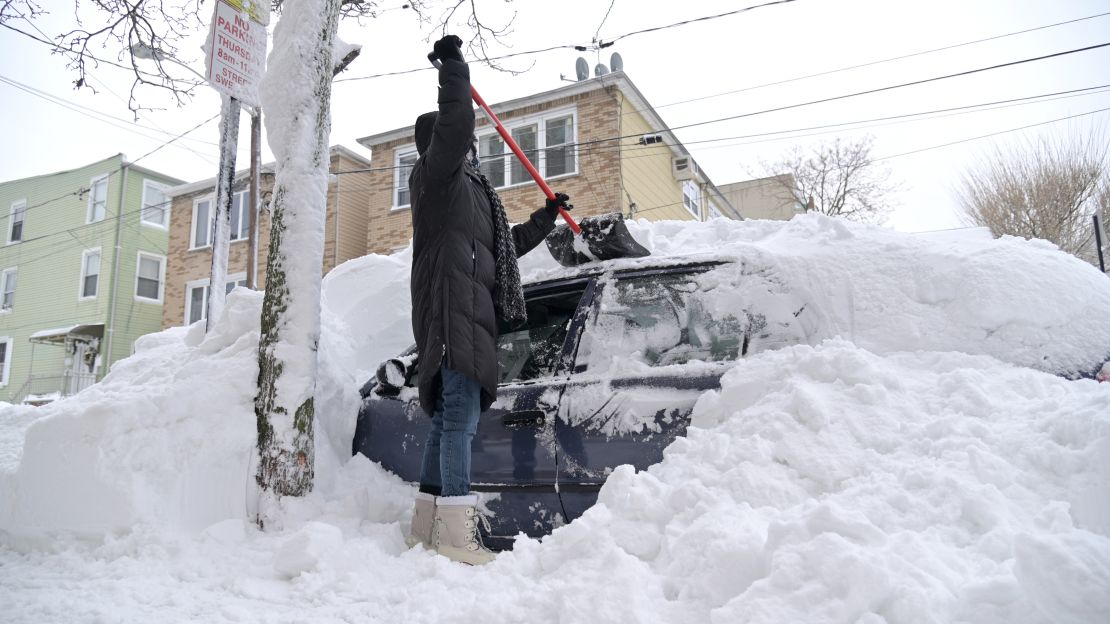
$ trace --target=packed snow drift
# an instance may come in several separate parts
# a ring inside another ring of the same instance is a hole
[[[201,324],[148,336],[103,381],[74,397],[40,408],[0,407],[0,603],[11,622],[190,621],[531,622],[1105,622],[1110,606],[1110,385],[1091,379],[1110,356],[1110,279],[1047,243],[977,235],[923,237],[811,215],[784,222],[629,222],[629,229],[654,255],[611,266],[722,256],[767,269],[779,289],[814,313],[802,341],[735,361],[719,389],[699,396],[688,435],[669,446],[661,463],[642,473],[621,467],[610,476],[594,508],[541,541],[524,539],[489,566],[471,569],[403,544],[415,488],[350,450],[361,386],[380,362],[410,345],[407,254],[362,257],[336,268],[324,280],[317,408],[317,487],[312,496],[290,502],[283,531],[259,532],[250,521],[253,511],[254,394],[261,294],[237,289],[207,336]],[[533,281],[570,273],[539,248],[524,258],[521,274]]]

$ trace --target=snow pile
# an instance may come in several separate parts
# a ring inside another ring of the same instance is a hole
[[[1110,317],[1110,280],[1041,242],[925,239],[813,216],[786,223],[632,223],[629,228],[656,253],[720,251],[758,269],[815,314],[806,343],[742,358],[725,376],[720,390],[696,397],[693,425],[648,472],[616,469],[594,508],[542,541],[526,540],[479,571],[403,546],[414,488],[362,457],[348,458],[360,385],[380,361],[409,345],[407,256],[369,256],[336,268],[324,282],[318,406],[317,492],[289,506],[284,530],[260,534],[250,521],[259,294],[236,290],[211,335],[194,325],[150,336],[106,380],[76,397],[42,408],[34,422],[16,407],[0,409],[0,422],[26,429],[26,446],[0,470],[0,603],[15,622],[136,621],[598,622],[1104,622],[1110,600],[1110,385],[1040,372],[1093,373],[1105,359],[1110,333],[1098,320]],[[528,278],[566,273],[540,251],[524,262]]]

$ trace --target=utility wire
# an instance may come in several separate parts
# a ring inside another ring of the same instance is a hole
[[[995,106],[994,110],[1021,105],[1041,103],[1030,100],[1052,101],[1044,98],[1061,99],[1055,96],[1075,97],[1079,95],[1092,95],[1100,89],[1110,88],[1110,83],[1102,85],[1002,100],[937,109],[925,111],[816,126],[780,130],[751,134],[681,142],[688,145],[780,135],[824,129],[925,116],[956,111],[983,112],[974,109]],[[584,142],[576,142],[561,145],[557,148],[577,148],[578,155],[587,155],[621,150],[630,151],[644,151],[658,149],[666,144],[645,145],[621,143],[605,145],[601,144],[630,137],[616,137],[612,139],[595,139]],[[371,172],[393,171],[404,168],[404,166],[384,166],[332,172],[337,175]],[[488,162],[505,158],[509,153],[480,156],[480,160]],[[924,121],[928,118],[913,121]]]
[[[1008,133],[1082,117],[1092,115],[1103,112],[1110,111],[1110,107],[1107,107],[1087,112],[1071,115],[1050,120],[977,136],[919,149],[892,155],[875,158],[870,162],[877,162],[950,146]]]
[[[86,107],[71,102],[67,102],[58,97],[7,77],[0,74],[0,82],[8,85],[44,100],[95,120],[126,131],[132,132],[140,136],[154,140],[163,140],[164,138],[155,137],[125,126],[121,126],[113,121],[143,129],[172,136],[172,132],[150,127],[120,118]],[[201,139],[189,139],[216,147],[216,143]]]
[[[1110,107],[1095,110],[1054,119],[995,132],[930,146],[914,150],[871,159],[868,163],[874,163],[951,146],[1018,131],[1100,113],[1110,111]],[[667,204],[636,210],[637,214],[679,205],[681,202]]]
[[[966,76],[984,72],[1067,55],[1103,48],[1110,46],[1110,42],[1098,44],[1050,54],[949,74],[835,96],[725,117],[671,127],[666,131],[672,131],[727,121],[798,108],[872,94],[954,78]],[[639,137],[640,133],[604,139],[600,139],[582,144],[594,143]]]
[[[726,17],[764,7],[793,2],[797,0],[778,0],[770,2],[720,14],[702,17],[645,29],[624,34],[604,43],[598,42],[595,47],[599,49],[610,46],[617,41],[631,36],[673,28],[693,23]],[[563,49],[574,49],[580,51],[587,51],[591,46],[575,44],[563,44],[532,50],[479,59],[482,62],[497,61],[521,56],[538,54]],[[434,68],[430,66],[371,75],[342,78],[337,78],[333,82],[341,82],[363,80],[414,73],[430,70]]]
[[[699,101],[798,81],[881,64],[985,42],[1092,19],[1107,16],[1110,12],[1102,13],[1013,32],[993,36],[908,54],[825,71],[719,93],[663,104],[653,108],[658,109]]]

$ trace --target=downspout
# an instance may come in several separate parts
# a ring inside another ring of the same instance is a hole
[[[123,162],[120,167],[123,173],[118,204],[115,248],[113,254],[113,275],[109,301],[107,335],[107,346],[105,351],[103,371],[109,371],[112,362],[111,358],[113,347],[115,315],[118,287],[123,221],[124,199],[127,191],[128,163]]]
[[[333,228],[334,232],[333,245],[333,268],[338,267],[339,249],[340,245],[339,236],[340,204],[340,187],[342,176],[338,172],[331,174],[336,178],[335,189],[335,198],[334,221]],[[339,167],[340,161],[337,155],[336,160],[336,170]]]

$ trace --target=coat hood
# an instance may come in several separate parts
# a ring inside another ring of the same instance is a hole
[[[417,149],[419,155],[423,155],[428,148],[432,139],[434,126],[437,118],[437,112],[433,111],[420,115],[417,119],[415,125],[415,140]]]

